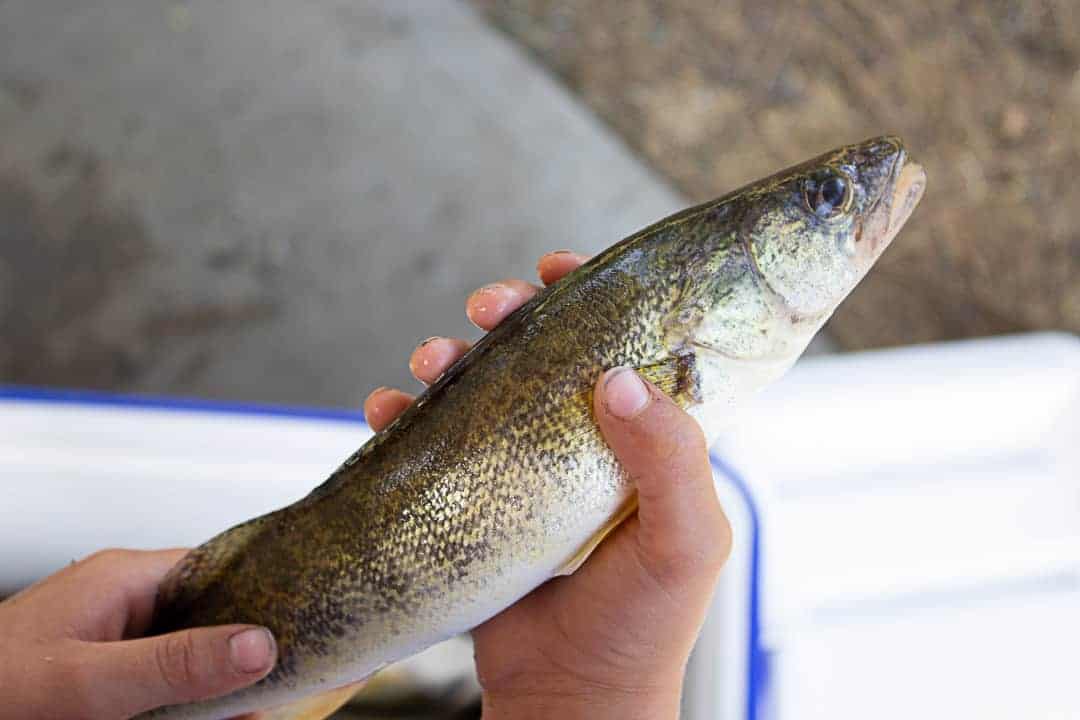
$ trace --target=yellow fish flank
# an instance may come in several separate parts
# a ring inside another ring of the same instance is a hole
[[[345,688],[386,665],[480,624],[549,579],[575,570],[604,535],[635,509],[634,488],[600,435],[591,415],[591,387],[606,368],[632,365],[697,418],[711,441],[731,408],[784,373],[891,241],[921,197],[926,175],[908,159],[899,138],[883,137],[841,148],[661,221],[617,244],[533,298],[475,346],[401,416],[344,462],[327,481],[296,503],[233,528],[195,549],[163,581],[152,633],[228,622],[269,626],[279,643],[279,664],[258,684],[216,700],[155,710],[143,717],[210,720],[273,708],[273,718],[322,718],[348,697]]]

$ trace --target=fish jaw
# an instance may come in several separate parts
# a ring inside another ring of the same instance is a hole
[[[924,194],[927,180],[925,170],[920,164],[912,162],[905,151],[899,150],[892,170],[889,184],[884,188],[880,199],[859,225],[856,232],[858,240],[856,248],[857,281],[861,280],[891,244],[907,221]]]
[[[898,174],[893,193],[889,219],[889,227],[884,240],[885,247],[891,242],[910,217],[914,209],[921,199],[924,193],[926,185],[926,174],[924,169],[920,164],[912,162],[905,162]]]
[[[820,252],[809,256],[783,252],[774,266],[788,264],[781,274],[796,279],[804,261],[821,267],[821,256],[832,256],[829,264],[840,278],[820,311],[806,312],[773,284],[769,272],[763,271],[751,232],[743,236],[740,245],[745,261],[728,262],[722,300],[714,304],[695,327],[687,330],[695,356],[699,403],[687,409],[700,424],[710,446],[733,423],[733,413],[750,397],[785,374],[795,363],[835,311],[886,250],[912,214],[925,191],[926,173],[920,164],[911,161],[899,138],[887,136],[836,151],[800,167],[805,175],[833,165],[842,166],[852,177],[860,179],[863,210],[855,209],[849,230],[842,223],[812,225],[800,221],[805,208],[786,207],[776,215],[786,218],[791,224],[758,224],[761,233],[778,233],[776,226],[798,228],[797,235],[810,239],[819,234],[828,242],[818,242]],[[797,186],[800,176],[781,179],[778,205],[784,204],[783,180]],[[732,271],[732,267],[744,265],[752,272]]]

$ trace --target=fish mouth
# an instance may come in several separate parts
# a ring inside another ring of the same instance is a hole
[[[872,240],[868,249],[870,253],[869,260],[874,260],[888,247],[909,218],[922,197],[926,184],[926,173],[921,165],[910,160],[902,147],[897,147],[890,172],[890,180],[869,213],[865,229]]]
[[[924,169],[919,163],[909,162],[905,157],[899,159],[898,164],[901,164],[894,183],[890,208],[888,228],[891,235],[900,229],[908,219],[924,193],[926,182],[926,174]]]

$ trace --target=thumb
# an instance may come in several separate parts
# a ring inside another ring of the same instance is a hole
[[[704,436],[698,423],[661,391],[628,368],[614,368],[599,379],[594,395],[595,415],[605,439],[635,484],[638,492],[639,548],[642,561],[654,576],[675,586],[698,579],[712,584],[727,558],[731,547],[731,528],[718,500]]]
[[[92,659],[85,664],[94,695],[111,716],[128,717],[159,706],[192,702],[219,696],[252,684],[266,675],[276,662],[277,646],[270,631],[258,626],[229,625],[190,629],[154,637],[118,642],[94,643]]]

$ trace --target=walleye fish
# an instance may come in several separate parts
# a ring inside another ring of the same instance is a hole
[[[277,707],[260,718],[323,718],[348,699],[352,685],[390,663],[477,626],[554,576],[572,573],[611,529],[636,508],[635,488],[603,440],[591,415],[591,389],[605,368],[632,365],[700,421],[710,442],[732,407],[785,372],[896,235],[921,197],[926,176],[895,137],[881,137],[830,152],[707,203],[679,212],[621,241],[527,302],[477,344],[401,416],[352,455],[320,486],[294,504],[232,528],[191,552],[162,583],[152,633],[223,623],[255,623],[271,628],[279,645],[279,662],[271,674],[255,685],[215,700],[160,709],[144,717],[209,720]]]

